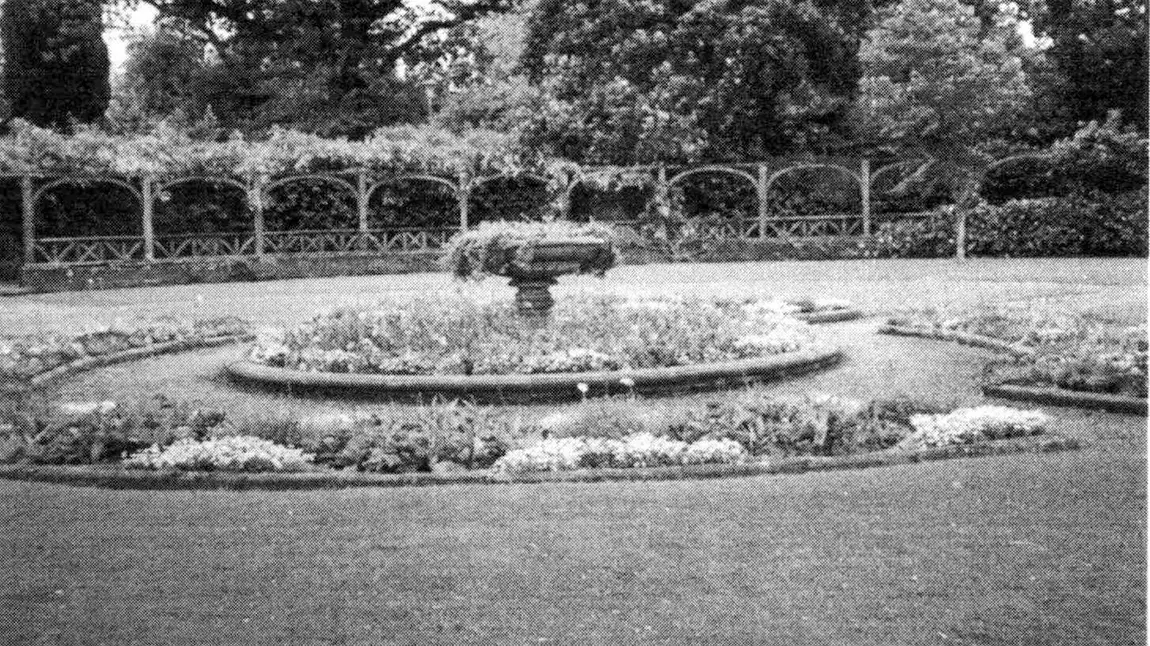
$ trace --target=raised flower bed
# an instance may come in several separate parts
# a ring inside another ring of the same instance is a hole
[[[994,361],[985,366],[983,392],[989,396],[1058,405],[1091,408],[1144,415],[1147,411],[1147,332],[1145,326],[1120,327],[1087,317],[1067,315],[1041,307],[1002,307],[994,310],[964,314],[947,314],[934,310],[921,310],[891,318],[880,332],[954,341],[986,348],[1011,355],[1010,359]]]
[[[0,384],[15,389],[38,385],[92,368],[164,353],[217,345],[251,338],[247,322],[231,317],[186,322],[170,319],[104,326],[76,335],[32,335],[0,338]]]
[[[561,300],[544,323],[524,325],[515,306],[502,300],[482,303],[456,297],[378,306],[339,308],[293,330],[270,331],[260,336],[246,361],[229,366],[229,373],[242,380],[299,388],[335,389],[375,394],[444,394],[460,396],[570,399],[594,393],[685,389],[744,383],[823,367],[839,360],[839,351],[818,345],[808,325],[788,315],[774,302],[673,298],[630,298],[584,295]]]
[[[511,482],[681,479],[868,467],[936,459],[1077,448],[1074,442],[1049,433],[1050,418],[1039,412],[997,407],[949,410],[905,399],[859,402],[829,397],[779,398],[753,390],[668,417],[649,414],[663,408],[636,399],[578,404],[531,423],[498,409],[457,402],[398,408],[386,414],[331,416],[271,427],[256,420],[228,420],[223,413],[162,401],[139,407],[108,402],[89,407],[63,407],[46,417],[31,413],[17,416],[15,429],[0,419],[0,446],[18,445],[0,458],[0,477],[127,488],[264,488],[275,489]]]

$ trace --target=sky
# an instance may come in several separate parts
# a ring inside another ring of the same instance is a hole
[[[128,34],[120,28],[107,28],[104,33],[104,39],[108,46],[112,70],[120,70],[127,59],[127,48]],[[141,4],[130,17],[131,27],[144,27],[153,24],[156,16],[156,9],[149,5]]]

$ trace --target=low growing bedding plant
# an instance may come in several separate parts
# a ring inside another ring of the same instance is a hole
[[[612,295],[581,294],[558,300],[550,317],[542,326],[525,325],[513,302],[501,300],[485,302],[456,296],[363,306],[344,306],[320,315],[307,324],[292,330],[269,330],[259,335],[249,357],[260,364],[306,371],[406,375],[484,375],[562,373],[680,366],[769,356],[811,348],[816,343],[808,325],[787,315],[788,305],[776,302],[664,297],[630,298]]]
[[[1005,306],[961,314],[949,313],[936,309],[923,309],[893,317],[887,322],[896,325],[932,330],[966,332],[999,339],[1030,351],[1032,355],[991,362],[986,368],[984,378],[989,383],[1063,388],[1069,390],[1147,398],[1147,329],[1145,324],[1137,326],[1118,326],[1093,317],[1062,312],[1049,305],[1011,306]]]
[[[490,469],[495,475],[605,467],[620,468],[736,463],[799,456],[830,456],[977,443],[1044,433],[1049,419],[1041,413],[1000,407],[961,409],[903,398],[862,402],[827,396],[775,397],[760,389],[750,389],[723,400],[671,411],[665,404],[632,398],[593,401],[565,407],[537,420],[525,420],[521,414],[462,401],[436,401],[429,405],[398,407],[384,413],[323,415],[300,419],[264,417],[232,420],[222,412],[159,398],[133,405],[110,402],[71,403],[38,410],[7,410],[0,418],[0,462],[61,465],[92,464],[159,470],[256,471],[338,470],[378,473],[443,472]]]

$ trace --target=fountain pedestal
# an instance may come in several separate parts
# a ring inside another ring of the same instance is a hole
[[[516,288],[516,303],[521,314],[536,320],[545,319],[555,303],[550,291],[560,276],[579,273],[596,262],[600,254],[612,253],[607,242],[596,239],[556,242],[542,242],[534,244],[529,251],[507,268],[506,275],[511,278],[510,285]]]
[[[558,282],[556,277],[542,277],[540,278],[513,278],[509,284],[517,290],[515,300],[520,314],[535,317],[545,317],[555,304],[549,289]]]

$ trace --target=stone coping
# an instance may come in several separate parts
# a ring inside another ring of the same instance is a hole
[[[226,370],[231,377],[241,382],[301,391],[334,391],[371,396],[443,395],[451,397],[471,397],[479,399],[525,399],[554,401],[578,399],[584,395],[579,386],[586,385],[586,394],[674,391],[711,388],[718,385],[751,383],[805,373],[835,364],[842,359],[844,353],[838,347],[827,347],[743,360],[675,367],[593,372],[495,375],[394,375],[312,372],[268,366],[249,361],[238,361],[227,366]],[[622,381],[627,379],[634,383],[625,386]]]
[[[983,384],[982,391],[985,396],[1047,405],[1071,407],[1147,416],[1148,400],[1143,398],[1071,390],[1050,386],[1028,386],[1012,384]],[[879,328],[880,333],[924,338],[956,342],[1010,354],[1017,357],[1029,357],[1035,355],[1033,350],[986,336],[967,333],[892,325],[887,324]]]
[[[1034,356],[1034,350],[991,337],[976,334],[932,328],[927,328],[884,324],[878,328],[878,333],[891,335],[916,337],[934,340],[947,341],[988,349],[1021,357]]]
[[[863,317],[863,312],[859,309],[852,307],[844,307],[806,313],[796,313],[788,315],[811,324],[820,324],[842,322],[857,319]]]
[[[890,449],[863,454],[828,457],[792,457],[766,461],[738,464],[643,468],[615,468],[521,474],[513,477],[484,470],[446,473],[373,474],[350,471],[315,471],[296,473],[256,473],[129,470],[118,466],[54,466],[0,465],[0,479],[132,490],[301,490],[450,485],[572,483],[706,479],[871,468],[960,458],[1075,450],[1081,447],[1077,440],[1054,435],[1041,435],[976,444],[908,450]]]
[[[1064,406],[1146,416],[1148,412],[1148,399],[1084,391],[1077,391],[1055,387],[1027,386],[1008,384],[987,384],[982,387],[983,395],[1004,399],[1023,401],[1055,406]]]
[[[106,354],[84,357],[72,362],[58,366],[47,371],[32,376],[28,381],[31,386],[38,386],[95,368],[114,364],[143,359],[164,354],[207,348],[255,339],[253,334],[242,334],[192,338],[150,345]]]

